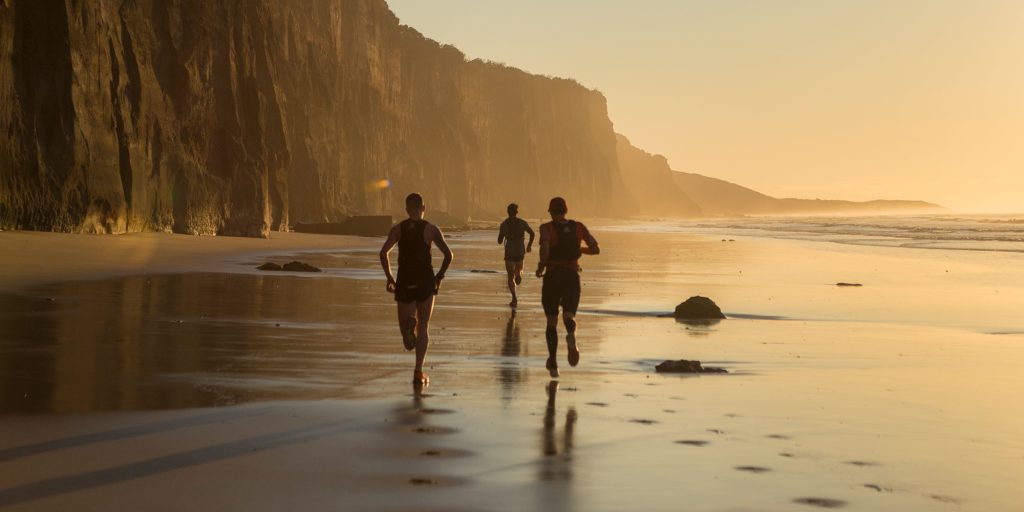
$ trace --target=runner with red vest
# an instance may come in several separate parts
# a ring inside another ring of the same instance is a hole
[[[557,324],[560,306],[567,333],[568,363],[574,367],[579,363],[580,353],[575,336],[577,324],[574,319],[578,306],[581,292],[578,260],[582,254],[595,255],[600,253],[598,243],[582,223],[566,219],[567,203],[562,197],[554,197],[549,204],[549,212],[553,221],[540,226],[540,259],[536,273],[537,277],[543,277],[542,304],[547,318],[546,337],[549,356],[546,365],[552,378],[559,376],[556,357],[558,342]],[[587,247],[581,247],[581,242],[585,243]]]

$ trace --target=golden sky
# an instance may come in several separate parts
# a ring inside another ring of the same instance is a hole
[[[860,200],[877,199],[921,199],[940,203],[957,211],[1024,212],[1024,0],[454,0],[388,0],[400,20],[430,37],[457,46],[469,56],[504,62],[531,72],[573,78],[606,94],[615,128],[647,151],[666,155],[673,168],[732,181],[774,196]]]

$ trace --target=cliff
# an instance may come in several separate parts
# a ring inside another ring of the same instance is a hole
[[[626,137],[620,134],[617,137],[617,155],[625,192],[638,214],[650,214],[671,217],[691,217],[701,214],[701,208],[689,195],[683,192],[674,180],[674,173],[664,156],[651,154],[632,145]]]
[[[298,222],[336,221],[353,214],[400,214],[408,191],[423,192],[429,208],[463,218],[500,218],[508,201],[520,202],[524,215],[543,215],[548,197],[564,194],[575,214],[603,213],[621,186],[614,136],[603,96],[572,81],[531,75],[499,64],[467,60],[456,48],[439,44],[402,25],[382,0],[229,1],[183,0],[132,0],[97,2],[66,0],[0,0],[0,132],[0,228],[116,233],[145,230],[260,236]]]
[[[911,213],[934,213],[946,210],[941,206],[923,201],[907,200],[878,200],[859,202],[854,201],[784,198],[776,198],[730,182],[693,173],[675,172],[673,178],[679,189],[696,202],[704,216],[768,215],[856,214]]]
[[[632,145],[625,136],[617,135],[618,160],[624,188],[632,202],[635,214],[675,217],[765,215],[911,213],[945,211],[941,206],[921,201],[881,200],[861,202],[834,200],[776,198],[727,181],[698,174],[673,171],[664,156],[649,153]]]

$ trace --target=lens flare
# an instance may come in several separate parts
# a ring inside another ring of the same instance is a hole
[[[381,190],[388,189],[392,186],[391,180],[385,178],[371,182],[369,188],[373,190]]]

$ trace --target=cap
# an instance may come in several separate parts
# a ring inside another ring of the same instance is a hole
[[[552,213],[567,213],[568,209],[565,199],[561,197],[555,197],[550,200],[549,204],[548,211]]]

